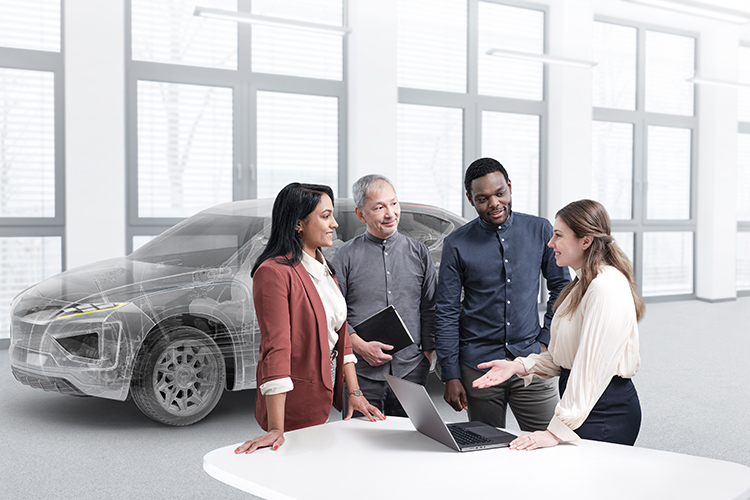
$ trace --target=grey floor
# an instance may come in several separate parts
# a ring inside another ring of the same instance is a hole
[[[202,471],[202,456],[210,450],[241,441],[260,433],[253,416],[254,392],[226,393],[214,412],[204,421],[186,428],[172,428],[156,424],[142,415],[133,403],[66,396],[28,388],[15,381],[11,375],[7,351],[0,351],[0,499],[120,499],[143,498],[174,499],[213,499],[252,498],[212,478]],[[750,298],[741,298],[736,301],[713,304],[696,301],[650,304],[641,328],[642,369],[634,379],[640,395],[644,417],[637,446],[727,460],[750,466],[750,330]],[[464,420],[442,401],[442,384],[434,377],[428,388],[447,421]],[[518,429],[514,421],[509,419],[508,427]]]

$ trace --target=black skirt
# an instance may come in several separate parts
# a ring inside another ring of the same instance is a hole
[[[594,440],[633,446],[639,433],[641,421],[641,409],[638,396],[632,380],[615,376],[611,381],[583,424],[578,428],[574,430],[580,438]],[[569,369],[561,369],[559,381],[559,390],[561,398],[564,393],[570,373]]]

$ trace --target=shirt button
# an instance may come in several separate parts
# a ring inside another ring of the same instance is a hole
[[[389,252],[384,252],[384,256],[385,254],[387,257],[388,253]]]
[[[507,282],[511,282],[511,279],[507,279]]]
[[[510,326],[510,322],[507,322],[506,325],[509,326]]]
[[[505,263],[508,263],[510,261],[507,259],[505,259]]]
[[[506,240],[503,238],[501,238],[501,241],[503,242]]]
[[[512,302],[509,300],[508,299],[507,304],[510,304]]]
[[[385,273],[388,275],[390,275],[390,272],[388,271]]]
[[[389,290],[388,293],[389,294],[393,293]]]

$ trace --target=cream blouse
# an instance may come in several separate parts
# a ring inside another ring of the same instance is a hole
[[[311,278],[325,308],[327,321],[328,344],[331,351],[335,348],[338,338],[338,332],[345,322],[347,314],[347,309],[345,300],[322,256],[318,249],[317,254],[323,262],[319,261],[304,252],[301,261]],[[279,379],[271,380],[261,385],[259,389],[264,396],[283,393],[293,390],[294,386],[290,376]],[[356,363],[356,357],[353,353],[344,357],[344,363]]]
[[[529,375],[524,377],[527,386],[533,377],[549,378],[559,375],[561,367],[571,370],[565,391],[555,410],[555,414],[547,429],[564,442],[580,439],[574,430],[582,425],[614,376],[631,379],[640,368],[639,337],[635,307],[628,281],[622,273],[610,266],[603,266],[595,279],[591,282],[576,311],[563,317],[556,312],[551,323],[551,339],[548,351],[515,360],[523,364]],[[557,310],[564,312],[569,296]],[[580,270],[575,273],[580,278]]]

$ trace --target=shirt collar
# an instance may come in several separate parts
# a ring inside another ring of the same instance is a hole
[[[305,252],[303,251],[301,262],[309,274],[318,281],[324,280],[326,276],[330,275],[330,272],[326,264],[322,263]],[[319,250],[316,250],[317,255],[321,255]]]
[[[385,239],[378,238],[367,231],[365,231],[364,235],[367,240],[376,244],[385,246],[386,248],[390,248],[400,236],[400,232],[397,232]]]
[[[512,210],[506,222],[499,226],[496,226],[488,223],[481,219],[481,217],[477,217],[478,223],[482,228],[488,231],[493,232],[502,232],[508,229],[512,226],[514,219],[514,213]]]

